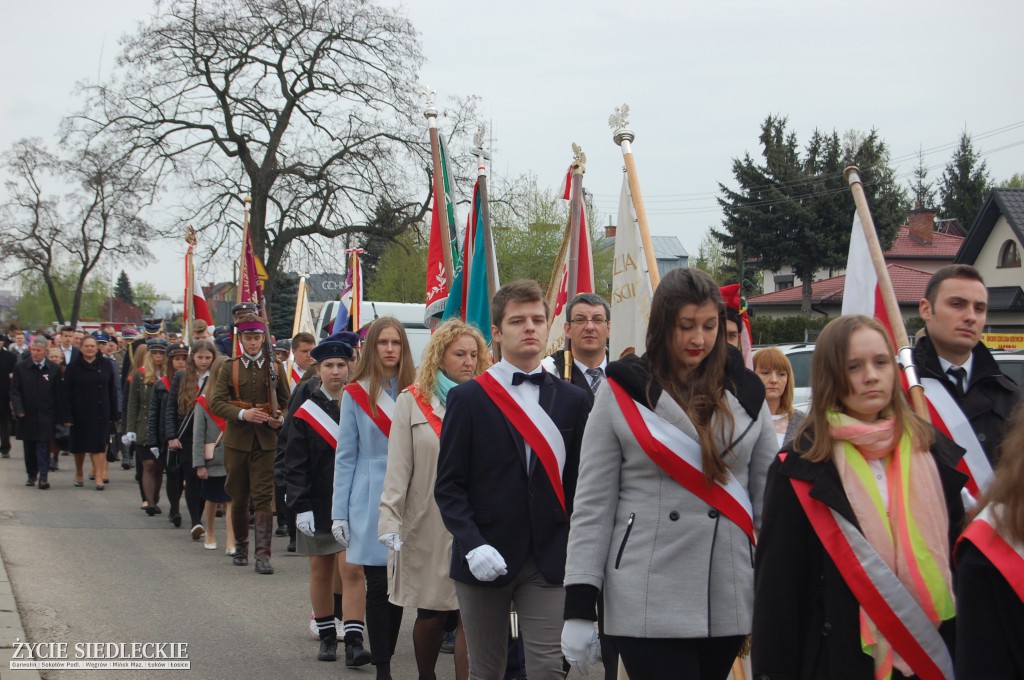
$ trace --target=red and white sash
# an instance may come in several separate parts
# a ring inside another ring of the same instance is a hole
[[[408,388],[414,399],[417,405],[439,439],[440,439],[442,426],[442,419],[434,412],[432,404],[424,398],[422,394],[416,385],[412,385]]]
[[[921,680],[951,680],[954,676],[952,659],[939,632],[917,600],[913,597],[854,524],[831,508],[810,496],[811,482],[791,478],[790,482],[809,521],[820,541],[863,610],[895,651]]]
[[[525,399],[516,391],[510,390],[493,373],[493,367],[475,379],[514,428],[531,448],[541,464],[563,509],[566,510],[562,474],[566,457],[565,443],[557,425],[539,403],[530,399]]]
[[[168,392],[170,392],[171,386],[170,380],[168,376],[164,375],[159,380],[163,385]]]
[[[293,391],[301,380],[302,378],[302,374],[297,368],[293,361],[289,361],[289,368],[288,377],[291,390]]]
[[[372,412],[367,384],[363,382],[355,382],[347,385],[345,389],[366,414],[379,428],[385,437],[389,437],[395,406],[394,400],[382,388],[376,402],[377,412],[376,416]]]
[[[1020,599],[1024,602],[1024,545],[1009,540],[996,529],[995,509],[991,505],[987,505],[964,531],[959,540],[968,540],[975,545],[1002,575]]]
[[[215,415],[210,408],[207,399],[205,395],[201,395],[196,398],[196,404],[200,405],[206,413],[210,419],[214,422],[221,432],[224,432],[226,425],[226,420]]]
[[[335,420],[320,406],[309,398],[294,412],[294,417],[305,421],[333,450],[337,450],[337,444],[340,433],[340,422]]]
[[[931,420],[934,426],[966,450],[964,457],[958,463],[957,468],[968,475],[967,489],[975,499],[990,486],[993,478],[992,467],[977,436],[963,412],[952,396],[939,379],[932,378],[921,378],[929,406]]]
[[[753,545],[755,541],[753,522],[752,505],[746,489],[731,475],[725,483],[717,482],[709,486],[705,480],[702,468],[702,453],[699,443],[647,407],[637,402],[613,379],[609,378],[605,380],[611,389],[630,429],[640,446],[656,465],[686,489],[713,507],[743,530]]]

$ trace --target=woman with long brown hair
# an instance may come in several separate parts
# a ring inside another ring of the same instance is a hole
[[[953,677],[950,656],[954,615],[949,554],[964,515],[960,492],[966,478],[954,468],[964,452],[912,412],[900,386],[894,348],[886,331],[876,320],[865,316],[844,316],[830,322],[819,335],[812,361],[812,404],[792,443],[770,470],[762,528],[757,548],[752,664],[755,676],[834,679],[857,678]]]
[[[141,481],[144,497],[144,508],[147,514],[151,516],[162,513],[159,507],[159,498],[163,474],[163,461],[152,450],[159,451],[157,443],[149,441],[149,414],[154,386],[164,375],[167,361],[166,354],[168,344],[166,340],[156,338],[147,341],[142,367],[133,371],[129,391],[125,442],[135,445],[138,462],[141,471]]]
[[[202,500],[200,494],[200,481],[193,466],[194,407],[197,398],[202,392],[209,378],[211,367],[218,352],[212,341],[202,339],[194,342],[190,349],[185,369],[176,371],[172,380],[169,398],[165,410],[165,430],[171,438],[168,442],[168,464],[176,467],[176,485],[168,491],[172,508],[176,508],[183,490],[191,526],[190,537],[197,542],[204,534],[202,520]]]
[[[446,400],[449,389],[481,374],[491,363],[486,344],[480,332],[460,320],[450,320],[436,330],[428,343],[414,383],[398,397],[388,447],[387,469],[380,504],[379,541],[389,548],[389,601],[396,606],[417,608],[417,616],[413,632],[413,642],[420,680],[432,679],[444,632],[456,628],[455,667],[457,680],[468,678],[468,655],[453,581],[448,577],[451,561],[452,537],[445,527],[433,495],[437,472],[441,427],[446,411]]]
[[[1024,492],[1024,401],[1018,403],[1000,447],[1001,451],[992,485],[979,501],[980,510],[957,544],[955,577],[957,601],[955,668],[957,679],[1024,678]]]
[[[231,520],[231,497],[225,492],[226,469],[224,463],[223,431],[226,424],[213,414],[207,402],[213,390],[226,358],[218,353],[210,366],[209,375],[201,394],[195,400],[193,411],[192,465],[200,482],[200,496],[204,503],[204,547],[209,550],[217,550],[215,525],[217,505],[223,503],[226,531],[226,554],[235,555],[235,539]]]
[[[754,530],[759,523],[766,472],[778,448],[761,381],[745,367],[740,353],[726,342],[725,310],[719,287],[702,271],[677,268],[666,275],[653,296],[644,357],[631,356],[608,364],[607,386],[598,391],[583,439],[578,482],[570,528],[565,580],[566,599],[562,649],[567,661],[583,671],[597,654],[596,602],[603,590],[605,631],[617,644],[624,667],[632,678],[724,679],[752,626]]]
[[[378,680],[391,680],[390,661],[393,654],[401,621],[402,609],[387,602],[387,548],[378,542],[379,509],[387,463],[388,440],[396,399],[401,391],[413,383],[415,375],[414,363],[408,339],[402,324],[393,317],[380,317],[371,325],[352,380],[346,388],[341,405],[341,434],[338,441],[332,507],[333,533],[342,545],[347,545],[346,563],[363,567],[366,584],[366,614],[369,627],[372,662],[376,667]],[[343,597],[345,601],[357,591],[345,579]],[[343,602],[346,619],[346,655],[349,651],[348,609]]]

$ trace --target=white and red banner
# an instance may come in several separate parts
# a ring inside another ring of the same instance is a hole
[[[367,383],[361,381],[348,384],[345,389],[365,413],[379,428],[385,437],[389,437],[395,406],[395,401],[384,390],[380,390],[376,403],[376,416],[371,407],[369,393],[369,388]]]
[[[624,170],[619,202],[617,227],[615,237],[611,296],[609,301],[614,321],[611,325],[609,343],[610,355],[614,360],[629,354],[643,354],[646,350],[645,332],[649,321],[653,290],[630,193],[627,176]]]
[[[614,379],[608,378],[606,382],[611,389],[630,429],[640,446],[656,465],[683,487],[714,508],[744,531],[752,544],[756,543],[753,522],[752,504],[746,489],[731,475],[725,483],[706,484],[702,467],[702,453],[699,443],[645,406],[635,401]]]
[[[581,202],[576,208],[579,212],[578,250],[575,256],[577,264],[576,290],[572,291],[568,290],[570,260],[574,257],[569,248],[571,241],[572,215],[570,214],[559,257],[554,269],[555,273],[547,294],[552,317],[546,354],[550,354],[564,347],[565,339],[564,326],[567,320],[565,310],[567,303],[576,295],[582,293],[591,293],[595,291],[592,245],[585,204]],[[566,180],[567,186],[571,188],[572,166]],[[568,188],[562,194],[567,201],[570,197],[570,189]],[[574,209],[570,202],[570,212]]]
[[[566,458],[565,444],[557,425],[537,401],[526,399],[517,391],[508,389],[500,378],[495,376],[502,370],[493,365],[490,369],[476,378],[480,385],[506,418],[531,448],[541,464],[563,509],[566,510],[562,474]]]
[[[314,401],[307,399],[295,412],[294,417],[304,421],[334,450],[338,449],[337,444],[340,433],[340,422],[336,421]]]
[[[886,312],[877,277],[871,258],[865,234],[860,218],[855,213],[853,223],[845,279],[841,313],[845,315],[860,314],[876,318],[888,331],[891,339],[893,336],[890,321]]]

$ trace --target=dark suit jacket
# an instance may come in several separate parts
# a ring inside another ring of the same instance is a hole
[[[767,679],[824,678],[851,680],[873,677],[873,659],[861,651],[859,604],[813,529],[792,487],[791,479],[811,481],[810,497],[825,504],[860,528],[833,462],[811,463],[790,450],[785,460],[776,459],[769,469],[762,524],[755,556],[755,595],[751,657],[754,677]],[[949,520],[950,550],[964,527],[965,514],[960,494],[967,477],[954,469],[964,450],[937,432],[932,451],[941,481]],[[955,622],[952,618],[938,628],[952,653]],[[904,677],[897,671],[893,671],[893,679]]]
[[[28,357],[15,365],[10,397],[13,404],[13,413],[17,420],[17,438],[24,441],[49,442],[54,436],[60,392],[61,370],[59,365],[48,360],[44,360],[44,368],[41,372],[37,365]]]
[[[18,361],[18,357],[15,353],[8,351],[0,351],[0,415],[5,415],[10,414],[10,397],[11,383],[13,376],[14,367]]]
[[[567,510],[562,508],[545,471],[533,455],[527,469],[524,441],[475,379],[452,389],[447,398],[447,409],[442,428],[435,495],[444,523],[454,538],[450,576],[458,582],[499,587],[510,582],[531,556],[546,580],[558,584],[563,583],[569,524],[578,475],[580,447],[589,409],[585,392],[545,372],[545,380],[540,389],[540,403],[560,429],[566,448],[566,459],[561,476]],[[488,583],[477,581],[469,570],[465,555],[485,543],[494,547],[506,561],[508,574]]]
[[[586,375],[579,369],[575,362],[573,362],[571,383],[584,389],[586,393],[588,401],[588,408],[593,406],[595,396],[590,386],[590,382]],[[550,355],[553,361],[558,377],[564,380],[564,370],[565,356],[563,351],[557,351]]]

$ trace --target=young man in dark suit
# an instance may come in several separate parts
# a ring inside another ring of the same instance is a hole
[[[527,673],[531,680],[564,679],[560,642],[567,537],[578,473],[580,446],[589,408],[584,391],[551,375],[540,367],[549,329],[547,304],[539,285],[533,281],[515,281],[498,290],[492,302],[492,335],[504,358],[479,377],[450,390],[441,437],[435,496],[445,525],[454,537],[451,570],[466,631],[472,677],[499,678],[504,674],[510,604],[515,604],[525,639]]]

